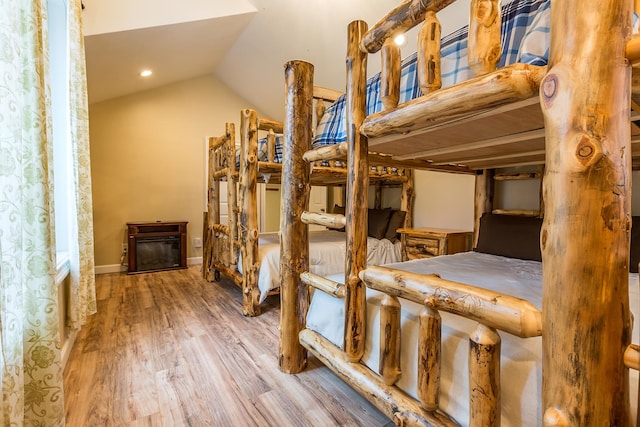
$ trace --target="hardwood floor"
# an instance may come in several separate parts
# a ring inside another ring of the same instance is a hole
[[[242,317],[240,289],[227,280],[219,284],[203,281],[197,264],[188,269],[132,275],[117,273],[98,275],[96,280],[98,311],[78,334],[65,371],[65,406],[67,426],[381,426],[392,425],[388,419],[318,361],[311,357],[306,371],[296,375],[283,374],[277,367],[279,307],[277,297],[270,297],[258,318]]]

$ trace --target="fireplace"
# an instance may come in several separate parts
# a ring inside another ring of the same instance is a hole
[[[128,274],[184,268],[186,268],[186,246],[187,222],[158,222],[127,222],[128,232]]]

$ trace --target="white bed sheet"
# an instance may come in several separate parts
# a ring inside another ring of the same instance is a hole
[[[446,279],[471,284],[526,299],[540,309],[542,303],[541,262],[527,261],[473,252],[466,252],[453,255],[410,261],[389,266],[417,273],[436,273]],[[502,340],[501,359],[501,418],[503,426],[542,426],[541,391],[541,365],[542,341],[540,337],[521,339],[504,332],[499,332]],[[467,374],[468,337],[478,323],[442,311],[442,359],[440,407],[463,425],[468,425],[468,379]],[[422,306],[402,299],[402,343],[401,366],[403,373],[397,385],[411,396],[416,397],[417,361],[417,339],[419,327],[419,316]],[[307,318],[307,327],[319,333],[339,347],[342,347],[344,323],[344,302],[321,292],[314,292]],[[363,361],[373,372],[378,372],[379,360],[379,307],[382,294],[367,288],[367,332]],[[637,344],[640,318],[640,295],[637,274],[630,273],[630,304],[634,317],[633,342]],[[635,420],[638,388],[638,371],[630,370],[632,416]],[[331,276],[334,280],[343,282],[342,276]],[[454,382],[453,367],[457,367]]]
[[[344,272],[346,248],[346,233],[332,230],[309,232],[309,267],[311,272],[323,276]],[[276,231],[272,233],[261,233],[259,237],[259,251],[258,255],[260,262],[258,285],[260,292],[260,302],[264,301],[270,291],[280,287],[280,248],[279,235]],[[398,262],[402,259],[400,242],[393,243],[387,239],[377,239],[368,237],[367,246],[368,253],[367,260],[368,265],[379,265]],[[242,262],[239,258],[238,270],[242,273]]]

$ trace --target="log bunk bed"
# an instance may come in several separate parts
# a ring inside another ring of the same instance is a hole
[[[295,60],[285,65],[286,108],[281,217],[281,308],[279,366],[283,372],[296,373],[305,369],[309,351],[399,425],[461,425],[630,426],[637,417],[637,388],[640,353],[637,338],[639,309],[638,278],[629,273],[631,223],[631,170],[638,130],[630,121],[632,64],[640,63],[640,38],[632,35],[632,1],[555,1],[550,7],[548,65],[511,64],[497,68],[501,26],[498,0],[471,0],[468,46],[469,63],[477,77],[439,89],[439,29],[435,13],[456,0],[406,0],[368,31],[367,24],[358,20],[348,25],[346,113],[346,141],[333,151],[347,150],[348,173],[346,215],[325,215],[337,223],[345,223],[348,242],[344,276],[320,277],[309,272],[306,224],[309,168],[304,159],[330,159],[330,149],[312,150],[311,107],[313,65]],[[454,165],[476,172],[475,240],[483,239],[482,220],[491,212],[494,170],[511,165],[544,164],[540,226],[535,238],[541,261],[512,260],[529,263],[521,278],[522,288],[538,288],[538,304],[490,288],[510,280],[511,259],[501,258],[486,289],[446,278],[439,270],[417,271],[420,262],[455,263],[459,255],[487,255],[474,252],[383,266],[366,266],[366,207],[370,150],[385,154],[401,164],[403,160],[423,161],[431,165]],[[366,116],[366,54],[383,50],[381,93],[397,100],[400,52],[387,41],[423,21],[417,66],[425,95]],[[336,317],[343,319],[339,337],[330,339],[307,324],[317,297],[337,302]],[[463,368],[455,364],[455,374],[442,368],[457,356],[444,353],[451,348],[449,319],[462,318],[472,325],[468,340]],[[406,366],[405,311],[416,306],[414,367]],[[524,387],[510,372],[517,363],[532,364],[532,387]],[[414,393],[398,386],[415,369]],[[368,294],[378,292],[379,313],[372,313]],[[378,352],[377,370],[366,363],[363,356]],[[467,403],[458,407],[456,393],[463,395]],[[515,350],[516,358],[500,358]],[[464,382],[466,391],[455,385]]]
[[[279,266],[277,254],[269,254],[267,270],[260,281],[262,264],[268,250],[279,250],[278,236],[274,233],[260,234],[258,224],[257,183],[281,184],[282,147],[278,140],[283,131],[283,123],[260,117],[255,110],[245,109],[241,111],[240,130],[240,145],[236,147],[235,124],[227,122],[225,133],[218,137],[210,137],[208,143],[208,169],[207,210],[204,214],[203,225],[203,277],[209,281],[219,281],[221,273],[241,288],[243,296],[243,315],[256,316],[260,314],[260,305],[267,295],[279,294],[278,286],[270,286],[270,282],[280,283],[272,264]],[[383,189],[402,188],[401,210],[412,212],[413,192],[412,173],[410,169],[381,166],[370,169],[370,182],[376,188],[374,205],[381,208]],[[338,159],[327,162],[316,162],[311,171],[310,186],[343,186],[346,181],[346,167],[343,154],[342,160]],[[335,252],[335,240],[344,240],[344,233],[328,232],[315,232],[314,239],[319,253]],[[341,93],[321,87],[313,87],[314,113],[320,118],[324,111],[324,102],[334,101]],[[389,242],[372,242],[378,250],[375,259],[400,259],[401,250]],[[227,224],[221,224],[221,181],[227,182]],[[337,267],[330,264],[316,265],[318,271],[342,271],[342,264],[336,260]],[[411,218],[408,214],[403,222],[404,226],[411,226]],[[326,218],[321,214],[314,219],[321,221]],[[260,248],[265,248],[265,253],[260,253]],[[324,260],[324,254],[318,258]],[[266,131],[266,137],[261,137]]]

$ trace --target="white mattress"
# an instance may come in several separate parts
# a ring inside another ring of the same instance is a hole
[[[323,276],[344,272],[346,248],[346,233],[332,230],[309,232],[309,267],[311,272]],[[280,288],[280,245],[278,232],[272,233],[261,233],[259,237],[259,254],[260,266],[258,284],[260,291],[260,302],[264,301],[269,291]],[[398,262],[402,259],[400,242],[393,243],[385,238],[380,240],[369,237],[367,245],[368,253],[367,262],[371,265],[379,265]],[[237,269],[242,273],[241,258]]]
[[[396,264],[391,267],[418,273],[438,273],[442,278],[492,289],[498,292],[526,299],[540,309],[542,304],[541,263],[508,258],[474,252],[457,254]],[[541,393],[541,363],[542,341],[540,337],[522,339],[500,331],[502,341],[501,358],[502,426],[542,426],[540,399]],[[442,362],[440,407],[463,425],[468,425],[468,386],[467,369],[468,337],[478,323],[442,311]],[[417,338],[419,327],[419,313],[423,306],[402,299],[402,344],[401,367],[403,373],[397,385],[410,395],[416,397]],[[322,292],[314,292],[307,318],[307,327],[318,332],[341,348],[343,337],[344,307],[343,300],[331,297]],[[367,289],[367,333],[363,361],[373,372],[378,372],[379,326],[379,307],[382,293]],[[630,302],[634,317],[633,342],[637,344],[640,316],[640,295],[637,274],[630,274]],[[635,419],[638,388],[638,372],[630,369],[630,380],[633,414]],[[455,380],[453,374],[453,365],[457,366]],[[343,281],[340,275],[331,279]]]

